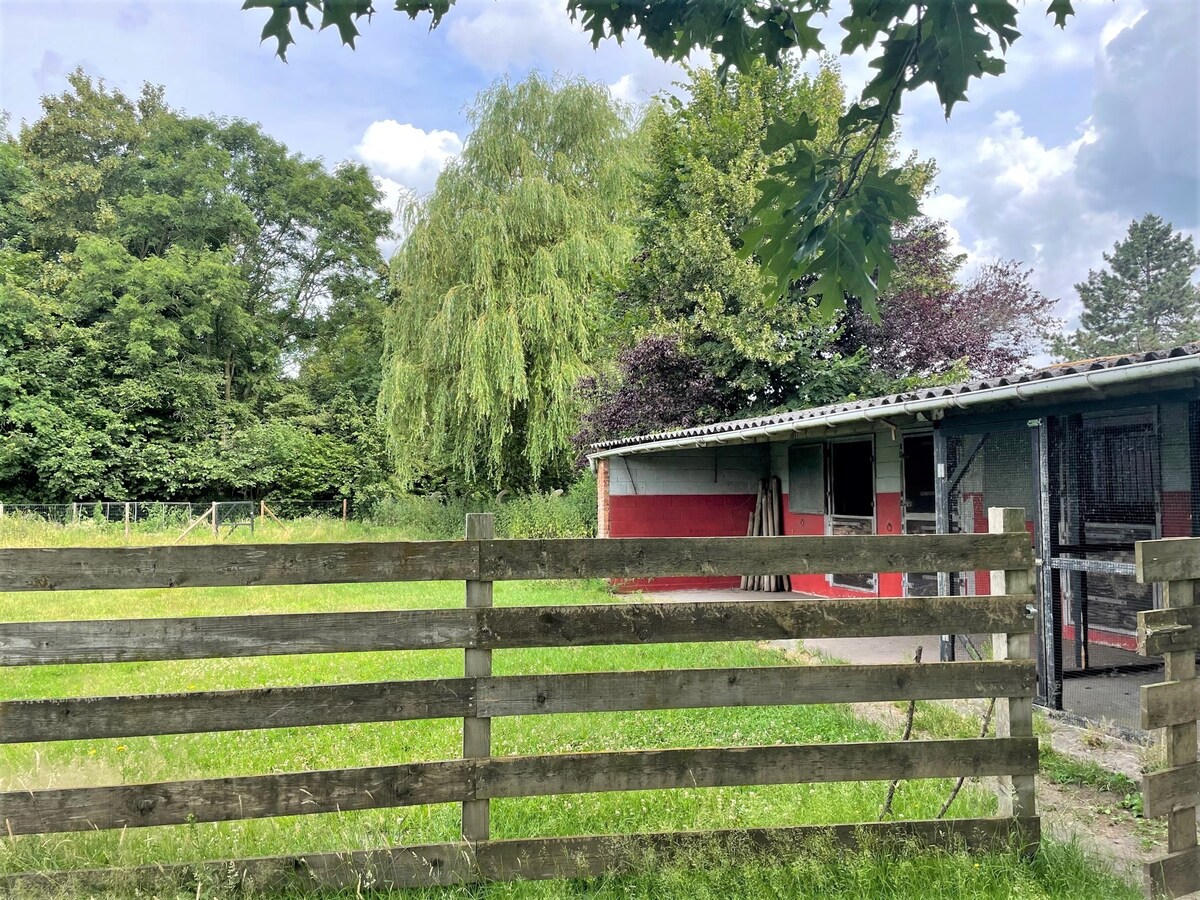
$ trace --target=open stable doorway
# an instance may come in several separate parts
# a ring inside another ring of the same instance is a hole
[[[873,535],[875,528],[875,467],[873,438],[830,441],[829,447],[829,533],[833,535]],[[867,591],[876,590],[876,574],[833,574],[830,581],[835,586]]]
[[[908,534],[936,534],[934,441],[932,433],[904,435],[901,448],[902,468],[902,501],[903,533]],[[905,595],[910,596],[936,596],[938,592],[937,573],[906,573],[905,578]]]

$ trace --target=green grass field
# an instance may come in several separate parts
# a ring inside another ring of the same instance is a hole
[[[591,881],[481,886],[405,893],[405,897],[757,898],[761,897],[1132,898],[1141,894],[1072,847],[1048,841],[1033,862],[1012,854],[820,852],[765,864],[706,856],[690,865],[649,863],[640,874]],[[462,726],[458,719],[9,746],[0,749],[0,784],[5,790],[109,784],[433,760],[459,756]],[[367,848],[458,839],[458,806],[442,806],[0,840],[0,872],[142,864]],[[887,786],[882,781],[845,784],[686,790],[492,801],[492,834],[496,838],[876,820]],[[493,752],[499,755],[641,748],[881,740],[895,737],[840,706],[563,715],[499,719],[493,721]],[[463,674],[461,650],[5,669],[0,690],[3,699],[79,696],[454,676]],[[0,615],[9,620],[201,615],[461,606],[462,583],[0,594]],[[495,652],[495,674],[795,664],[776,651],[746,643]],[[498,583],[496,605],[623,602],[600,583]],[[951,787],[946,780],[901,783],[894,804],[895,818],[932,818]],[[0,530],[0,546],[124,542],[107,529],[71,534],[23,533]],[[393,539],[399,535],[331,523],[293,526],[292,540]],[[995,810],[989,793],[973,787],[961,793],[952,812],[955,816],[987,815]],[[220,880],[186,896],[233,896]],[[136,896],[135,887],[116,882],[106,896]]]

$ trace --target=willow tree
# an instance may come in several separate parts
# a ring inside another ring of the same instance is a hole
[[[457,488],[548,486],[566,477],[572,460],[570,438],[579,425],[575,384],[590,371],[596,324],[621,268],[632,252],[634,134],[630,115],[602,86],[579,80],[547,80],[535,74],[516,85],[502,80],[481,94],[468,114],[472,129],[460,157],[443,171],[432,194],[409,209],[409,235],[392,263],[396,297],[387,326],[381,403],[400,480],[410,486],[428,474]]]

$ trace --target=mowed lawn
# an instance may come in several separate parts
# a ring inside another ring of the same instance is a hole
[[[1074,848],[1048,842],[1032,863],[1012,854],[820,852],[770,863],[703,857],[686,866],[648,864],[640,874],[584,882],[493,885],[403,893],[405,897],[943,897],[1137,897],[1141,894]],[[360,766],[456,758],[462,749],[460,719],[24,745],[0,747],[0,781],[4,790],[97,785]],[[368,848],[458,839],[457,804],[226,823],[0,839],[0,872],[115,866]],[[492,801],[492,835],[499,838],[876,820],[888,786],[882,782],[641,792]],[[897,736],[854,716],[852,706],[822,706],[519,717],[493,720],[493,753],[500,755],[675,747],[884,740]],[[3,669],[2,699],[103,695],[462,676],[462,650]],[[447,607],[463,605],[462,583],[435,583],[20,594],[0,594],[0,615],[6,620],[111,618]],[[495,674],[794,664],[777,651],[746,643],[496,651]],[[497,583],[496,605],[625,602],[597,582]],[[894,818],[932,818],[949,791],[950,781],[902,782],[894,802]],[[988,815],[996,808],[990,793],[975,786],[962,792],[951,813],[956,816]],[[232,889],[219,878],[186,896],[233,897]],[[116,881],[107,896],[136,896],[134,886]]]

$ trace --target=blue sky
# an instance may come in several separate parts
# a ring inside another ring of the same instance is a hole
[[[170,104],[196,114],[212,113],[257,121],[296,151],[327,160],[359,159],[369,164],[393,196],[403,189],[426,191],[466,135],[465,108],[477,92],[504,73],[518,78],[531,69],[583,75],[606,83],[623,99],[642,103],[680,77],[679,69],[656,60],[636,42],[607,42],[595,51],[565,13],[565,0],[460,0],[433,34],[378,0],[380,14],[364,28],[357,52],[341,46],[333,33],[300,33],[285,66],[258,40],[265,13],[240,11],[240,0],[0,0],[0,107],[12,114],[13,126],[37,117],[39,96],[65,88],[65,75],[78,66],[131,94],[145,81],[163,84]],[[1096,267],[1133,218],[1154,211],[1188,232],[1200,231],[1200,61],[1200,3],[1195,0],[1075,0],[1078,14],[1062,32],[1045,15],[1046,0],[1028,0],[1019,17],[1023,36],[1009,52],[1007,74],[977,83],[947,123],[929,90],[907,99],[901,144],[939,162],[938,193],[927,202],[927,212],[947,219],[973,264],[999,257],[1018,259],[1035,270],[1035,284],[1060,301],[1060,314],[1071,320],[1078,312],[1073,285]],[[849,91],[860,89],[868,74],[862,54],[842,61]],[[828,45],[838,44],[843,3],[836,3],[825,32]]]

